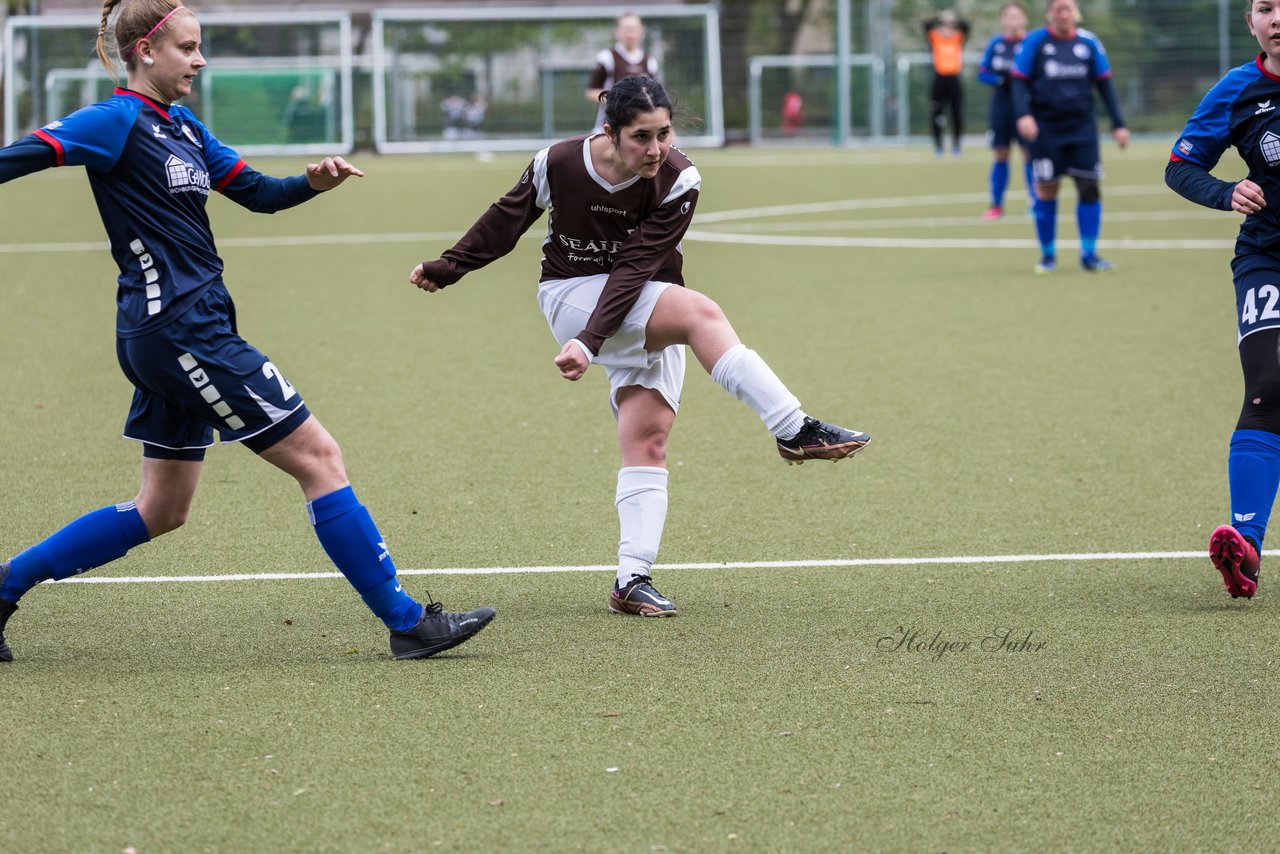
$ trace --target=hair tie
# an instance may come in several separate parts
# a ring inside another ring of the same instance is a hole
[[[126,61],[132,58],[137,51],[138,46],[142,40],[148,39],[160,28],[175,14],[186,7],[179,4],[163,17],[142,37],[136,41],[129,51],[126,57]],[[105,27],[101,32],[105,33]]]

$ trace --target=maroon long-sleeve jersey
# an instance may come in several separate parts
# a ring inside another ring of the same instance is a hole
[[[700,188],[700,175],[690,160],[674,146],[654,179],[635,177],[619,185],[611,185],[592,167],[588,137],[574,137],[539,151],[514,188],[487,209],[466,234],[438,260],[424,263],[425,276],[443,287],[509,253],[527,229],[546,211],[548,215],[547,235],[544,239],[540,281],[608,274],[609,278],[585,329],[575,337],[596,354],[605,340],[615,333],[647,281],[655,280],[684,285],[680,242],[692,219]]]

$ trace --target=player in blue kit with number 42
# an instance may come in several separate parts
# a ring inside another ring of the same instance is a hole
[[[1263,51],[1252,61],[1231,71],[1206,94],[1175,145],[1166,169],[1166,183],[1183,197],[1210,208],[1244,214],[1231,263],[1236,295],[1238,343],[1245,389],[1242,409],[1229,444],[1228,471],[1232,524],[1218,527],[1211,535],[1208,554],[1231,596],[1251,598],[1257,589],[1261,547],[1280,481],[1280,109],[1280,4],[1271,0],[1248,0],[1244,19]],[[1236,183],[1221,180],[1209,173],[1229,147],[1235,147],[1248,168],[1248,176]]]
[[[141,486],[135,499],[90,513],[0,565],[0,662],[15,658],[3,634],[20,598],[41,581],[67,578],[123,556],[129,550],[185,523],[215,427],[225,442],[239,442],[298,481],[317,537],[330,557],[389,631],[394,658],[422,658],[463,643],[495,616],[489,607],[452,615],[433,602],[424,607],[404,593],[382,537],[349,485],[339,445],[311,414],[281,370],[236,333],[234,305],[222,281],[223,264],[217,254],[204,205],[211,189],[256,212],[269,213],[295,206],[364,173],[336,156],[308,166],[304,175],[279,180],[256,172],[205,129],[190,111],[174,102],[187,95],[205,62],[201,54],[201,29],[194,12],[172,0],[107,0],[97,41],[99,57],[114,76],[117,68],[107,41],[109,30],[127,70],[127,87],[0,150],[0,183],[53,166],[85,166],[118,268],[117,356],[135,391],[123,435],[143,444]]]

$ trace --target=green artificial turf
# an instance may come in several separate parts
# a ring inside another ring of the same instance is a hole
[[[1016,180],[1005,220],[984,223],[985,153],[937,162],[927,150],[692,152],[704,178],[699,220],[684,246],[689,284],[711,295],[814,415],[871,432],[874,443],[852,463],[782,466],[757,419],[691,364],[670,449],[671,501],[660,564],[748,564],[722,569],[657,567],[656,582],[682,609],[676,620],[646,621],[606,612],[609,570],[406,575],[406,588],[457,609],[491,603],[499,618],[465,647],[426,662],[391,662],[384,631],[340,578],[58,585],[33,590],[5,632],[20,660],[0,667],[0,851],[681,851],[1259,849],[1274,846],[1275,627],[1265,581],[1253,602],[1232,601],[1204,557],[1125,558],[1123,554],[1199,552],[1227,512],[1225,455],[1241,397],[1228,263],[1236,218],[1198,210],[1161,187],[1166,144],[1105,151],[1103,253],[1119,270],[1093,277],[1074,268],[1073,190],[1062,193],[1059,273],[1031,275],[1037,253]],[[617,448],[601,374],[565,384],[550,361],[558,351],[535,304],[537,239],[453,289],[427,296],[406,283],[412,265],[441,251],[520,176],[526,157],[355,157],[369,176],[296,210],[263,218],[213,198],[209,206],[244,335],[272,357],[343,446],[349,473],[403,570],[600,567],[614,560]],[[0,549],[6,558],[85,511],[132,497],[139,449],[118,437],[130,395],[113,357],[113,270],[102,235],[83,174],[59,169],[4,186],[0,211],[0,488],[6,510]],[[189,524],[90,576],[109,579],[331,572],[293,483],[238,447],[212,448]],[[1079,554],[1079,558],[933,564],[915,559]],[[256,162],[276,175],[299,171],[301,160]]]

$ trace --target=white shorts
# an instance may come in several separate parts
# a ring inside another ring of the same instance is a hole
[[[620,388],[638,386],[658,391],[674,411],[678,411],[685,371],[685,346],[673,345],[657,352],[645,350],[646,327],[659,297],[673,283],[650,281],[644,287],[616,333],[605,341],[592,362],[605,368],[610,384],[610,401],[613,413],[617,417],[617,393]],[[600,275],[542,282],[538,290],[538,302],[554,336],[562,346],[582,332],[598,303],[608,275]]]

